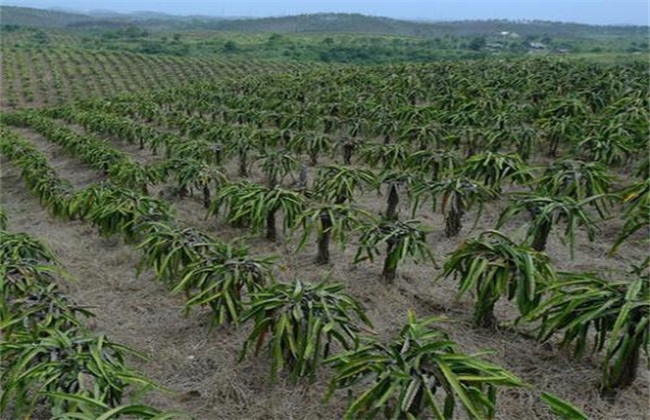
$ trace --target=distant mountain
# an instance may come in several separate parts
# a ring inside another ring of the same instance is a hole
[[[181,16],[164,13],[147,11],[137,11],[129,13],[124,13],[107,10],[93,10],[86,13],[94,18],[104,19],[121,20],[132,22],[147,21],[154,21],[158,22],[163,21],[188,21],[196,19],[207,20],[220,20],[220,18],[205,16]]]
[[[92,19],[90,16],[84,14],[65,11],[39,9],[10,6],[0,6],[0,22],[4,25],[15,25],[39,27],[51,28],[56,27],[65,27],[70,24],[78,23]]]
[[[246,32],[301,33],[343,33],[411,36],[426,38],[440,37],[448,35],[459,36],[475,36],[502,33],[516,34],[520,36],[529,36],[552,35],[558,37],[575,37],[647,35],[648,27],[636,26],[597,26],[584,24],[538,21],[514,21],[500,20],[437,22],[408,21],[357,14],[333,13],[309,14],[279,17],[257,18],[226,18],[203,16],[179,16],[147,11],[128,13],[99,10],[84,14],[59,11],[7,6],[0,6],[1,24],[13,24],[26,26],[72,28],[109,27],[119,27],[124,25],[153,26],[177,30],[182,29],[199,29]]]
[[[413,36],[429,38],[450,35],[460,36],[493,34],[503,32],[516,33],[523,36],[532,35],[578,36],[611,35],[647,34],[648,27],[634,26],[599,26],[583,24],[540,21],[520,21],[496,20],[474,21],[422,22],[400,20],[382,17],[376,17],[357,14],[328,13],[324,14],[309,14],[303,15],[222,21],[206,21],[193,23],[207,29],[249,32],[283,32],[360,33],[390,35]]]
[[[115,27],[124,27],[128,25],[153,26],[159,26],[166,23],[175,27],[184,23],[197,21],[206,22],[229,20],[232,18],[225,18],[206,16],[180,16],[163,13],[147,11],[138,11],[130,13],[125,13],[102,9],[94,10],[84,13],[72,12],[59,9],[40,9],[11,6],[0,6],[0,23],[4,25],[14,25],[49,28],[72,28]]]

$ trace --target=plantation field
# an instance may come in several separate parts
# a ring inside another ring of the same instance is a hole
[[[83,47],[82,36],[59,31],[42,31],[27,31],[3,33],[0,66],[2,77],[0,81],[1,93],[0,106],[5,109],[59,105],[67,101],[95,96],[105,97],[123,93],[133,93],[202,81],[218,82],[224,79],[244,77],[252,73],[263,72],[287,72],[306,69],[317,65],[284,60],[228,57],[216,55],[185,57],[163,54],[147,54],[129,51],[123,48],[110,49]]]
[[[560,56],[590,63],[601,62],[610,65],[626,63],[643,63],[649,49],[643,27],[591,27],[587,25],[521,25],[510,22],[456,22],[441,26],[431,33],[423,27],[413,33],[413,22],[394,21],[401,29],[390,30],[384,21],[356,15],[324,15],[302,20],[298,17],[287,17],[274,31],[273,18],[260,28],[255,20],[219,22],[130,21],[124,17],[109,21],[79,20],[82,16],[20,8],[5,7],[3,23],[0,29],[1,46],[0,69],[0,108],[9,109],[60,105],[68,101],[93,96],[105,97],[121,93],[134,93],[197,82],[217,82],[229,78],[240,78],[254,73],[303,71],[326,66],[395,64],[477,59],[485,58],[504,59],[527,56]],[[522,37],[505,37],[499,32],[516,30]],[[529,46],[534,42],[544,42],[545,50],[535,50]],[[288,30],[292,27],[301,27],[300,31]],[[320,26],[329,21],[333,26]]]
[[[70,276],[54,275],[57,288],[96,315],[81,321],[90,334],[102,332],[115,342],[145,353],[147,361],[128,355],[125,363],[165,389],[148,392],[140,401],[158,409],[184,412],[197,419],[357,418],[365,414],[387,417],[425,416],[455,407],[454,418],[557,419],[541,396],[549,392],[583,411],[591,419],[644,419],[648,398],[647,365],[649,189],[647,68],[632,63],[606,66],[551,58],[443,62],[434,64],[312,69],[291,64],[216,62],[195,58],[160,58],[127,53],[100,52],[18,51],[2,55],[3,80],[13,80],[14,105],[28,105],[25,92],[33,89],[36,108],[7,111],[2,115],[0,200],[7,217],[6,232],[24,232],[41,241]],[[10,283],[0,313],[13,328],[3,337],[9,344],[44,334],[16,310],[25,290]],[[411,324],[384,366],[382,358],[352,353],[325,364],[321,359],[355,347],[358,336],[389,344],[409,320]],[[36,404],[35,418],[47,418],[50,406],[98,418],[103,409],[87,402],[65,403],[62,395],[48,395]],[[15,395],[31,400],[45,374],[12,394],[1,415],[15,419],[30,410]],[[124,379],[125,398],[114,402],[81,387],[77,393],[116,407],[133,401],[138,382]],[[39,277],[20,270],[8,245],[2,250],[2,269],[10,279]],[[456,347],[418,327],[413,318],[439,317],[430,325],[456,343]],[[57,73],[68,84],[39,87],[40,75]],[[344,375],[355,359],[365,380],[357,383]],[[17,77],[36,56],[42,58],[27,82]],[[79,330],[52,317],[50,326],[76,334]],[[390,368],[394,387],[373,380]],[[360,398],[374,383],[379,385],[368,405]],[[15,349],[4,347],[3,361],[21,357]],[[343,284],[343,290],[311,287],[322,282]],[[100,384],[105,371],[84,372]],[[417,353],[428,354],[434,362],[418,364]],[[422,390],[428,386],[438,391],[430,401]],[[82,84],[70,76],[90,71]],[[591,352],[599,333],[604,346]],[[91,92],[105,97],[74,100]],[[63,385],[48,392],[73,393]],[[45,266],[55,258],[34,257]],[[325,355],[324,341],[332,341],[330,354]],[[397,352],[404,363],[390,362]],[[183,83],[168,83],[175,74]],[[497,400],[494,414],[488,401]],[[333,395],[324,400],[331,383]]]

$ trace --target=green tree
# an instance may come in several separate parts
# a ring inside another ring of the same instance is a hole
[[[214,322],[218,325],[229,323],[238,325],[243,314],[249,305],[248,299],[251,294],[261,290],[273,282],[272,269],[275,257],[256,258],[249,256],[246,249],[227,246],[219,253],[196,261],[188,265],[184,270],[180,281],[173,290],[174,294],[184,290],[189,299],[185,304],[188,311],[197,306],[209,305],[214,314]]]
[[[206,233],[194,228],[177,228],[167,223],[151,222],[141,228],[144,238],[136,248],[143,251],[142,257],[137,266],[136,272],[138,276],[144,269],[149,268],[153,269],[156,279],[172,286],[179,280],[184,268],[196,261],[210,256],[220,250],[221,245]]]
[[[486,44],[486,41],[484,37],[474,37],[470,42],[468,45],[468,48],[475,51],[478,51],[484,48]]]
[[[0,355],[6,364],[0,375],[5,391],[0,398],[0,412],[6,413],[10,402],[17,413],[23,413],[29,416],[46,393],[60,393],[92,396],[111,406],[120,405],[126,389],[130,385],[154,386],[151,382],[126,366],[124,361],[127,354],[143,358],[144,356],[133,350],[108,340],[104,335],[94,336],[79,334],[75,329],[64,331],[53,329],[40,329],[36,339],[32,333],[17,333],[13,335],[12,340],[0,342]],[[67,410],[65,405],[58,408],[62,411]],[[56,398],[51,404],[56,408]]]
[[[94,226],[98,228],[99,234],[106,237],[121,233],[125,240],[130,241],[136,240],[140,236],[139,227],[144,223],[150,221],[169,221],[173,212],[169,204],[163,201],[147,196],[138,194],[132,191],[108,184],[106,185],[93,186],[74,195],[70,201],[69,214],[73,217],[78,217],[84,220],[89,219]]]
[[[360,157],[364,163],[373,168],[374,168],[380,165],[383,169],[403,169],[411,152],[408,147],[408,146],[402,143],[390,143],[388,144],[367,144],[362,147],[359,153]]]
[[[488,328],[496,327],[497,321],[494,315],[494,306],[501,297],[511,300],[515,300],[521,315],[526,315],[539,305],[542,289],[555,280],[555,273],[546,254],[540,253],[525,245],[518,245],[499,231],[484,231],[475,239],[469,239],[447,257],[441,277],[448,277],[452,275],[459,280],[459,296],[473,289],[475,300],[475,307],[473,321],[476,326]]]
[[[525,184],[531,182],[533,177],[528,168],[518,154],[502,154],[489,151],[473,155],[466,160],[463,165],[461,170],[464,176],[481,182],[486,186],[497,192],[501,192],[501,183],[508,179],[519,184]]]
[[[426,242],[426,236],[427,230],[416,220],[403,221],[393,220],[383,220],[378,222],[371,222],[360,225],[361,236],[359,240],[359,247],[354,260],[355,264],[366,259],[371,261],[380,254],[379,246],[386,243],[386,250],[382,278],[389,283],[395,281],[398,264],[407,257],[413,258],[416,262],[423,261],[436,262]]]
[[[310,206],[300,217],[298,224],[303,226],[303,233],[296,251],[299,251],[303,249],[312,232],[316,229],[317,235],[317,242],[318,250],[315,262],[322,265],[330,263],[330,243],[332,240],[340,244],[343,250],[348,242],[349,234],[359,227],[363,220],[371,216],[361,209],[345,204],[316,203]]]
[[[431,180],[438,181],[444,177],[450,176],[460,168],[461,164],[461,160],[455,152],[444,150],[430,150],[418,150],[410,155],[406,164],[407,168],[417,171],[427,176],[430,176]]]
[[[510,203],[502,213],[497,224],[497,229],[504,225],[510,219],[523,210],[529,211],[533,218],[527,231],[527,237],[532,238],[531,247],[538,251],[545,251],[547,241],[553,227],[561,221],[566,223],[564,235],[568,240],[572,258],[575,244],[576,227],[580,226],[584,227],[589,239],[592,240],[599,228],[585,210],[585,206],[602,197],[598,196],[591,197],[585,200],[578,201],[570,197],[562,196],[553,197],[542,194],[526,193],[513,195]]]
[[[142,194],[148,195],[148,187],[164,180],[164,172],[160,167],[152,166],[143,166],[129,161],[125,161],[110,167],[108,173],[110,179],[119,185],[128,188],[132,188],[139,189]]]
[[[338,165],[328,165],[320,168],[313,188],[315,195],[325,201],[340,205],[341,204],[352,202],[356,190],[363,190],[364,185],[374,187],[377,185],[375,177],[372,171],[364,169],[347,167]]]
[[[193,193],[193,189],[196,188],[202,192],[203,204],[206,209],[209,208],[212,196],[211,189],[216,190],[227,182],[227,176],[221,169],[205,163],[201,160],[189,158],[173,158],[168,161],[165,170],[167,173],[171,173],[177,184],[180,197],[184,197]]]
[[[286,176],[299,170],[301,166],[300,160],[294,155],[284,151],[266,150],[259,153],[259,154],[252,162],[260,162],[260,166],[266,177],[267,184],[271,189],[279,184]]]
[[[440,420],[453,418],[457,402],[473,420],[494,418],[497,386],[523,386],[522,382],[504,369],[475,357],[458,352],[455,343],[443,332],[429,326],[440,319],[434,317],[418,321],[413,312],[409,312],[407,323],[393,340],[385,345],[370,337],[358,348],[332,357],[328,362],[333,367],[335,374],[330,386],[327,398],[337,389],[351,388],[360,383],[366,383],[367,389],[351,403],[344,415],[344,419],[384,417],[412,419],[430,417]]]
[[[229,40],[224,43],[223,50],[226,53],[230,54],[235,53],[239,51],[239,47],[237,43],[233,40]]]
[[[613,180],[611,176],[609,175],[605,166],[598,162],[586,162],[578,160],[566,159],[552,162],[545,170],[543,174],[536,182],[538,191],[543,192],[549,196],[565,196],[573,198],[576,200],[584,200],[596,196],[601,196],[605,197],[609,193]],[[600,216],[603,217],[606,210],[604,200],[596,200],[591,202],[598,211]]]
[[[618,193],[626,206],[622,214],[625,223],[610,252],[611,255],[615,254],[621,245],[629,238],[637,232],[650,226],[650,177],[643,181],[632,184]],[[647,234],[644,241],[650,241]]]
[[[274,242],[277,238],[276,216],[278,211],[282,211],[283,217],[283,227],[285,232],[295,228],[299,218],[305,209],[305,197],[297,192],[277,187],[271,188],[245,181],[226,185],[220,189],[208,210],[209,214],[217,215],[222,207],[227,207],[226,221],[239,225],[246,225],[254,232],[266,229],[266,239]]]
[[[274,379],[278,373],[288,368],[293,379],[306,376],[313,380],[318,369],[329,355],[335,344],[347,349],[357,347],[357,334],[363,326],[372,327],[371,323],[356,300],[343,292],[343,286],[339,284],[329,284],[325,281],[314,285],[297,280],[291,283],[279,283],[253,294],[250,309],[243,315],[243,321],[252,320],[255,326],[243,346],[241,358],[246,356],[254,344],[256,354],[265,345],[271,359],[271,375]]]
[[[120,418],[124,416],[134,417],[140,419],[162,420],[173,419],[190,419],[188,415],[178,412],[163,412],[150,406],[142,404],[124,404],[116,407],[112,407],[93,397],[86,397],[76,394],[50,393],[47,395],[56,401],[58,406],[67,406],[63,413],[55,415],[51,420],[69,420],[73,415],[75,419],[82,420],[94,420],[98,419],[107,420],[111,420]]]
[[[21,336],[25,333],[38,335],[38,331],[42,329],[52,329],[63,331],[82,328],[83,317],[90,318],[94,316],[90,311],[77,304],[58,290],[57,284],[50,282],[65,277],[65,273],[61,271],[48,272],[48,266],[34,264],[34,261],[24,260],[18,263],[25,268],[31,265],[32,272],[14,270],[17,264],[7,264],[13,268],[4,273],[0,267],[0,274],[7,275],[14,285],[17,277],[33,274],[40,276],[44,284],[39,281],[24,284],[37,287],[29,287],[19,290],[15,287],[2,287],[4,296],[11,296],[11,299],[4,299],[0,301],[0,315],[4,339],[11,341],[14,334]],[[49,274],[58,274],[50,278]]]
[[[630,386],[636,378],[642,351],[648,354],[650,331],[647,327],[650,322],[650,275],[646,272],[650,258],[643,265],[634,269],[622,279],[617,281],[602,279],[591,273],[583,274],[567,273],[555,284],[547,290],[552,296],[528,316],[529,321],[541,320],[539,335],[540,340],[545,341],[557,333],[563,333],[562,345],[575,344],[574,357],[583,357],[593,331],[594,344],[591,352],[605,352],[602,368],[603,375],[601,389],[605,394]]]
[[[5,263],[13,261],[28,260],[47,263],[56,261],[55,257],[49,249],[44,243],[28,234],[22,232],[14,233],[3,230],[0,230],[0,263]]]
[[[419,183],[413,187],[413,195],[414,199],[413,212],[418,207],[423,197],[431,196],[434,212],[438,203],[438,198],[440,198],[440,209],[445,216],[445,235],[448,237],[453,237],[458,235],[462,228],[462,218],[467,210],[475,203],[480,207],[476,217],[477,222],[482,212],[482,207],[484,202],[495,197],[495,192],[476,181],[463,177],[456,176],[439,181],[426,181]]]
[[[388,189],[386,208],[383,217],[388,220],[397,220],[398,216],[399,195],[398,190],[405,186],[407,190],[407,194],[410,194],[412,186],[416,184],[422,180],[418,174],[407,171],[397,171],[389,170],[381,173],[378,178],[381,183],[387,185]]]
[[[322,154],[330,152],[333,148],[334,144],[330,137],[324,134],[312,133],[308,133],[304,135],[297,135],[292,138],[288,146],[292,150],[297,153],[306,152],[309,157],[311,166],[317,165],[318,161],[318,157]]]

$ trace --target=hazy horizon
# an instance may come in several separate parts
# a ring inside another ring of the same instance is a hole
[[[247,0],[219,2],[202,0],[170,1],[138,0],[121,0],[106,2],[78,0],[1,0],[0,4],[8,6],[18,6],[82,12],[98,10],[107,10],[126,13],[140,11],[158,12],[179,15],[203,15],[229,17],[264,17],[326,12],[357,13],[401,19],[439,21],[487,19],[536,20],[571,22],[604,25],[626,24],[631,25],[649,25],[649,2],[636,0],[617,1],[613,0],[533,1],[523,0],[513,1],[468,0],[458,1],[409,1],[405,2],[385,1],[292,1],[251,1]]]

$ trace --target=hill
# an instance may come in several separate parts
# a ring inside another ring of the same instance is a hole
[[[411,36],[430,38],[448,35],[457,36],[485,35],[507,31],[526,36],[536,36],[552,34],[556,36],[574,36],[579,37],[601,35],[615,36],[636,35],[647,33],[647,28],[636,26],[601,26],[573,23],[537,21],[525,21],[519,22],[504,20],[430,22],[407,21],[381,17],[369,16],[358,14],[328,13],[324,14],[309,14],[292,16],[249,19],[241,19],[226,21],[201,21],[192,23],[206,29],[225,30],[243,32],[289,32],[354,33]]]
[[[308,14],[278,17],[225,19],[221,17],[197,16],[181,16],[152,12],[119,13],[105,10],[91,12],[87,14],[9,6],[0,6],[0,12],[3,24],[40,27],[81,28],[134,24],[145,27],[167,28],[175,30],[186,29],[198,29],[241,32],[308,33],[341,33],[408,36],[427,38],[447,36],[473,36],[507,32],[513,32],[523,36],[540,36],[549,35],[567,37],[638,36],[646,36],[648,28],[640,26],[601,26],[573,23],[538,21],[512,21],[504,20],[429,22],[417,22],[357,14],[335,13]]]
[[[90,16],[84,14],[60,11],[10,6],[0,6],[0,18],[3,25],[14,25],[53,28],[58,28],[65,27],[71,24],[92,20]]]

